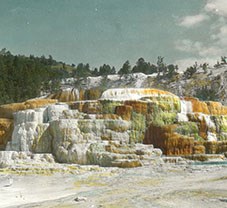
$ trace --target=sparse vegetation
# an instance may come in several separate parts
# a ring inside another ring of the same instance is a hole
[[[217,89],[213,88],[211,88],[208,86],[203,86],[203,87],[196,90],[196,92],[195,97],[196,97],[203,101],[217,101],[218,99],[217,93]]]
[[[183,135],[188,135],[193,136],[198,135],[199,131],[197,124],[194,122],[182,122],[184,123],[180,123],[178,127],[176,128],[176,132]]]
[[[184,77],[187,79],[190,79],[193,75],[194,74],[197,72],[198,66],[196,61],[195,64],[192,66],[188,67],[184,73]]]

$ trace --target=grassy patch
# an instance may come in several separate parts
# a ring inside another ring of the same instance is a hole
[[[184,123],[180,123],[176,129],[176,132],[180,134],[189,136],[193,136],[199,133],[199,129],[196,123],[194,122],[182,122]]]

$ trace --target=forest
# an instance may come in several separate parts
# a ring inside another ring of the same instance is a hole
[[[132,73],[141,72],[147,74],[156,73],[171,76],[177,71],[177,66],[164,64],[163,57],[158,57],[157,65],[151,64],[142,58],[139,58],[135,66],[131,67],[129,60],[125,62],[120,69],[117,70],[113,67],[107,64],[104,64],[98,68],[91,69],[89,64],[80,63],[76,66],[73,64],[69,65],[59,61],[54,60],[52,56],[45,57],[44,55],[40,57],[36,57],[33,55],[28,56],[20,55],[13,55],[9,50],[8,52],[5,48],[0,51],[0,104],[3,104],[15,102],[21,102],[28,99],[38,97],[49,93],[53,93],[59,90],[61,85],[60,84],[62,79],[69,77],[81,78],[85,78],[89,76],[106,76],[112,74],[117,74],[122,75]]]
[[[0,53],[0,104],[10,103],[15,102],[20,102],[30,98],[32,98],[40,96],[46,92],[54,92],[60,88],[60,80],[68,75],[67,71],[63,69],[54,69],[51,67],[57,63],[53,60],[51,56],[45,58],[44,56],[40,57],[35,57],[31,55],[28,57],[21,55],[13,55],[8,51],[2,49]]]

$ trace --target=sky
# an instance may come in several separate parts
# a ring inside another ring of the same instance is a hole
[[[166,63],[171,63],[178,64],[182,70],[196,61],[200,63],[207,62],[213,65],[222,56],[227,56],[227,0],[0,0],[0,48],[5,48],[14,54],[44,56],[52,55],[54,59],[68,63],[68,64],[89,63],[92,68],[97,67],[105,63],[115,67],[119,69],[122,65],[128,59],[133,66],[140,57],[152,63],[157,63],[157,56],[163,56]]]

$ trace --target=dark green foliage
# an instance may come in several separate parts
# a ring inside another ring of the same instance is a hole
[[[225,56],[221,56],[221,63],[222,65],[226,65],[227,63],[227,57]]]
[[[116,74],[116,70],[115,67],[111,67],[110,65],[106,64],[104,64],[98,68],[96,68],[93,70],[91,70],[89,64],[85,64],[81,63],[79,64],[78,64],[76,68],[72,70],[72,75],[78,78],[85,78],[89,76],[106,76],[112,74]]]
[[[146,62],[143,58],[139,58],[136,64],[137,65],[133,67],[132,72],[133,73],[141,72],[145,74],[152,74],[157,72],[157,66],[156,66],[152,64],[152,65],[148,62]]]
[[[197,67],[198,69],[197,62],[194,62],[196,63],[192,66],[188,67],[184,73],[184,76],[186,79],[190,79],[193,75],[194,74],[197,72]]]
[[[3,49],[0,53],[0,104],[15,102],[20,102],[30,98],[33,98],[41,95],[41,93],[48,92],[54,92],[59,89],[60,85],[60,79],[68,76],[67,72],[59,69],[52,70],[51,68],[52,64],[56,64],[56,61],[50,56],[46,59],[43,55],[41,58],[32,56],[27,57],[19,55],[15,56],[10,53],[10,52]]]
[[[217,89],[215,88],[209,88],[208,86],[204,86],[204,87],[197,89],[196,92],[195,97],[196,97],[203,101],[218,101]]]
[[[164,62],[164,57],[158,56],[157,65],[158,76],[160,76],[161,73],[163,73],[163,75],[167,72],[167,68],[165,63]]]
[[[116,74],[116,70],[115,67],[112,67],[110,73],[110,74],[114,75],[112,74]]]
[[[171,78],[175,75],[177,75],[178,67],[179,66],[171,64],[167,66],[167,68],[166,77]]]
[[[104,64],[103,66],[100,66],[99,71],[99,75],[106,75],[110,74],[111,70],[111,67],[108,65]]]
[[[214,66],[215,68],[219,68],[222,67],[222,66],[227,64],[227,57],[225,56],[221,56],[221,61],[222,62],[218,61],[217,62]]]
[[[162,73],[162,78],[171,78],[176,75],[179,73],[177,73],[178,69],[178,66],[176,65],[171,64],[167,65],[164,62],[164,57],[159,56],[157,62],[157,66],[158,78],[159,76],[160,78]]]
[[[97,68],[96,68],[91,72],[92,74],[92,76],[99,76],[99,72]]]
[[[126,75],[130,73],[131,67],[129,61],[126,61],[123,65],[121,69],[119,70],[118,74],[121,75]]]
[[[203,65],[202,63],[200,67],[203,69],[204,73],[207,73],[209,64],[207,63],[203,63]]]
[[[104,91],[108,89],[109,85],[108,86],[109,81],[107,75],[105,76],[103,76],[100,84],[100,87],[99,87],[101,91]]]
[[[81,63],[77,65],[76,69],[73,70],[72,74],[77,77],[87,77],[91,75],[92,75],[92,70],[91,72],[90,67],[88,63],[86,64]]]

